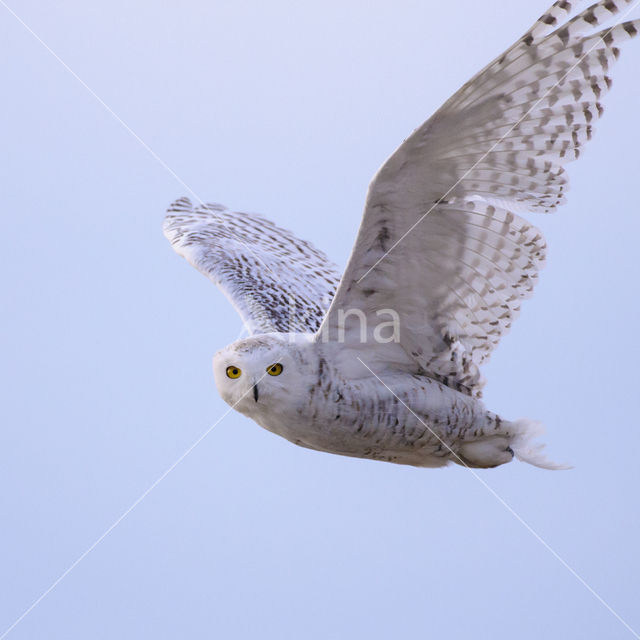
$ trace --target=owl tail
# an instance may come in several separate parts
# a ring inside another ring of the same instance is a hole
[[[514,453],[515,457],[519,460],[544,469],[557,470],[568,469],[573,468],[569,465],[559,464],[551,461],[546,458],[542,452],[546,445],[533,441],[545,431],[543,424],[537,421],[526,419],[519,419],[509,424],[509,429],[513,434],[510,442],[510,446]]]

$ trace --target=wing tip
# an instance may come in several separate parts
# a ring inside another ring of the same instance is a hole
[[[173,201],[167,209],[167,213],[190,211],[193,211],[193,205],[190,199],[184,196]]]
[[[162,226],[163,234],[172,244],[176,244],[181,234],[178,227],[179,217],[183,215],[193,213],[193,206],[191,200],[186,197],[181,197],[170,204],[166,211]]]
[[[174,214],[189,213],[193,211],[193,206],[191,200],[187,197],[181,197],[176,200],[170,204],[166,211],[167,216]]]

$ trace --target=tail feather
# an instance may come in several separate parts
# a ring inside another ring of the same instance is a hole
[[[558,470],[573,468],[569,465],[556,463],[548,459],[543,453],[546,444],[533,441],[545,431],[543,424],[537,421],[526,419],[519,419],[510,423],[510,428],[513,432],[512,439],[510,445],[517,459],[543,469]]]

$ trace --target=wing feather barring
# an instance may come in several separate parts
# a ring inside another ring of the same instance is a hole
[[[222,289],[239,313],[251,335],[219,351],[213,359],[217,389],[226,402],[267,429],[299,445],[320,451],[426,467],[443,466],[451,462],[471,467],[494,467],[517,458],[544,468],[560,467],[546,459],[533,439],[539,432],[539,423],[524,419],[509,421],[487,410],[481,399],[483,380],[479,370],[519,313],[521,302],[532,294],[547,252],[544,237],[521,213],[551,213],[564,201],[568,183],[565,164],[578,158],[604,108],[601,101],[611,86],[610,74],[623,42],[638,35],[640,20],[619,21],[630,0],[599,1],[571,18],[574,2],[558,1],[519,40],[471,79],[400,145],[374,176],[367,193],[361,227],[343,275],[324,253],[260,216],[233,212],[219,205],[194,206],[184,197],[169,207],[163,228],[174,249]]]

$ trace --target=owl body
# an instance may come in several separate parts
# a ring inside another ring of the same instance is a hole
[[[492,467],[510,461],[515,453],[510,445],[519,432],[517,426],[488,411],[480,400],[453,389],[426,375],[398,373],[391,370],[373,376],[363,365],[358,378],[351,369],[348,376],[342,375],[341,365],[339,345],[318,343],[313,334],[274,334],[254,336],[231,344],[214,356],[214,373],[218,390],[225,401],[264,428],[300,446],[336,454],[424,467],[443,466],[452,461],[474,467]],[[229,378],[226,372],[230,368],[240,371],[239,378]],[[283,369],[277,376],[268,374],[275,363]]]
[[[602,100],[612,84],[611,73],[623,43],[640,34],[640,20],[624,20],[635,0],[600,0],[578,13],[574,2],[558,0],[520,38],[461,87],[437,112],[409,135],[374,175],[367,192],[361,224],[345,270],[338,269],[321,250],[259,215],[231,211],[220,205],[195,205],[184,197],[171,204],[163,228],[174,249],[221,288],[240,314],[251,337],[223,349],[214,359],[215,384],[226,402],[267,429],[305,447],[339,454],[428,467],[455,463],[476,467],[493,467],[516,458],[545,468],[560,468],[544,458],[534,439],[541,432],[538,423],[530,420],[507,421],[486,410],[480,399],[484,382],[481,369],[519,314],[522,302],[531,296],[548,251],[542,232],[520,213],[551,213],[564,202],[568,187],[567,164],[580,156],[603,110]],[[313,197],[329,200],[324,192]]]

